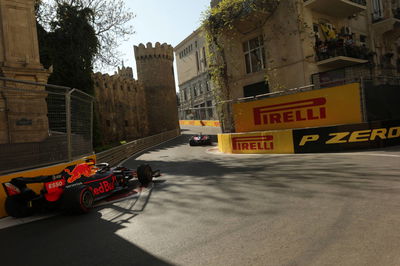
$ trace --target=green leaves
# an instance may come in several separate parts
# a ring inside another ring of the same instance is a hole
[[[93,95],[93,84],[91,76],[93,71],[93,61],[99,49],[99,42],[93,27],[89,22],[93,15],[92,9],[84,8],[63,3],[58,5],[55,20],[52,21],[50,29],[47,33],[42,27],[39,36],[39,40],[42,45],[40,48],[43,62],[45,66],[53,65],[53,72],[49,79],[49,83],[59,85],[67,86],[79,89]]]

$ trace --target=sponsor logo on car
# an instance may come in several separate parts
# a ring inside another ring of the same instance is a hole
[[[93,193],[96,195],[98,195],[106,193],[114,190],[115,188],[115,184],[116,180],[114,176],[113,179],[110,181],[104,180],[106,181],[99,182],[99,186],[97,187],[93,187]]]
[[[239,151],[250,150],[273,150],[274,148],[273,136],[269,135],[267,136],[257,136],[237,137],[233,137],[232,140],[233,150]]]
[[[327,110],[326,105],[327,101],[325,97],[320,97],[299,101],[290,102],[253,108],[254,122],[255,125],[260,125],[288,123],[293,122],[313,120],[319,120],[327,118]]]
[[[49,182],[45,184],[47,191],[49,191],[49,192],[56,189],[64,186],[65,185],[65,181],[62,179],[58,180],[55,181]]]
[[[79,179],[83,176],[88,177],[92,176],[94,174],[92,166],[85,163],[81,164],[79,164],[75,166],[75,167],[72,171],[69,169],[68,168],[64,169],[64,171],[71,176],[67,179],[68,183],[72,183]]]

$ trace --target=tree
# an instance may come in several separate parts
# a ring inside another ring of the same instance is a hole
[[[127,24],[136,16],[125,6],[124,0],[36,0],[37,6],[37,15],[38,21],[46,30],[50,29],[53,21],[56,20],[56,15],[54,11],[61,5],[68,5],[82,10],[89,9],[93,12],[89,19],[89,22],[94,29],[96,35],[99,41],[99,49],[95,56],[95,62],[98,67],[105,66],[117,66],[121,61],[120,59],[121,55],[117,49],[120,42],[126,41],[128,37],[134,33],[133,27]]]
[[[40,42],[44,45],[41,48],[42,62],[46,68],[51,64],[53,67],[53,72],[49,78],[49,83],[77,88],[93,95],[93,82],[91,77],[93,70],[93,60],[98,51],[99,43],[93,27],[89,22],[93,14],[92,10],[66,4],[59,4],[57,8],[56,18],[50,25],[51,29],[48,33],[42,28],[38,28]]]

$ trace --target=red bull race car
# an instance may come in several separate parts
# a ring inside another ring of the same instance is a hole
[[[30,178],[24,178],[20,177],[14,178],[9,182],[3,184],[7,197],[5,203],[5,209],[10,216],[17,218],[26,217],[40,210],[62,209],[76,213],[85,213],[89,211],[95,202],[110,196],[119,191],[128,189],[131,179],[136,177],[143,187],[152,182],[153,177],[160,176],[160,170],[153,171],[148,164],[141,165],[135,170],[122,167],[111,168],[107,163],[98,164],[94,164],[94,160],[88,159],[85,163],[76,165],[63,170],[60,174],[48,176],[42,176]],[[43,187],[39,194],[35,192],[26,185],[30,184],[43,184]]]
[[[212,143],[211,136],[207,135],[202,135],[201,133],[197,135],[195,135],[190,137],[189,141],[189,145],[192,146],[201,146],[212,145]]]

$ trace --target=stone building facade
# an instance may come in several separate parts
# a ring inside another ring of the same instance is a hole
[[[149,136],[179,128],[173,66],[173,54],[171,45],[156,43],[154,48],[150,42],[146,46],[142,44],[134,47],[137,66],[138,80],[133,79],[133,70],[129,67],[118,68],[118,72],[112,75],[97,73],[93,75],[96,101],[95,110],[102,140],[102,145],[106,144],[115,143],[123,140],[128,141]]]
[[[239,20],[234,23],[234,29],[225,31],[224,39],[230,88],[232,98],[238,98],[250,96],[255,92],[259,92],[256,87],[267,79],[265,91],[271,92],[308,85],[315,82],[328,82],[338,79],[348,79],[372,72],[374,76],[387,74],[398,75],[400,66],[400,48],[399,44],[400,30],[400,2],[391,0],[353,0],[349,1],[333,0],[328,1],[320,0],[289,0],[280,2],[275,11],[263,15],[249,14],[246,19]],[[211,1],[211,6],[217,6],[219,1]],[[368,69],[363,73],[363,67]],[[322,79],[315,81],[314,77]]]
[[[144,93],[144,88],[142,84],[133,78],[133,73],[132,68],[126,67],[118,68],[118,72],[112,75],[97,73],[93,75],[95,94],[95,113],[97,121],[97,125],[100,131],[100,137],[103,145],[112,143],[116,143],[123,140],[127,141],[137,139],[148,135],[148,125],[146,113],[146,107],[142,104],[145,100]]]
[[[40,62],[35,15],[34,10],[34,0],[0,0],[0,76],[6,78],[41,83],[46,83],[49,75],[49,71],[43,68]],[[33,142],[40,142],[47,138],[49,129],[48,124],[45,87],[26,84],[20,84],[8,81],[0,81],[1,86],[11,88],[15,88],[17,90],[8,90],[0,92],[0,144],[7,144]],[[21,93],[21,89],[35,90],[38,93],[26,94]]]
[[[389,0],[352,0],[348,1],[336,0],[288,0],[279,2],[275,10],[268,12],[251,12],[238,19],[233,21],[233,28],[222,28],[222,35],[219,40],[223,44],[226,67],[226,76],[228,84],[227,100],[231,100],[315,84],[317,87],[326,84],[333,83],[339,80],[352,80],[362,77],[368,78],[384,75],[400,75],[400,12],[399,1]],[[186,65],[182,64],[178,66],[178,73],[187,73]],[[218,7],[220,0],[214,0],[209,4],[213,7]],[[229,131],[234,129],[225,129]]]
[[[174,48],[175,55],[177,62],[178,81],[179,89],[180,110],[179,117],[184,120],[213,120],[217,119],[217,114],[215,110],[215,103],[212,91],[212,85],[210,79],[206,51],[206,47],[204,34],[201,29],[198,29],[189,36]]]

